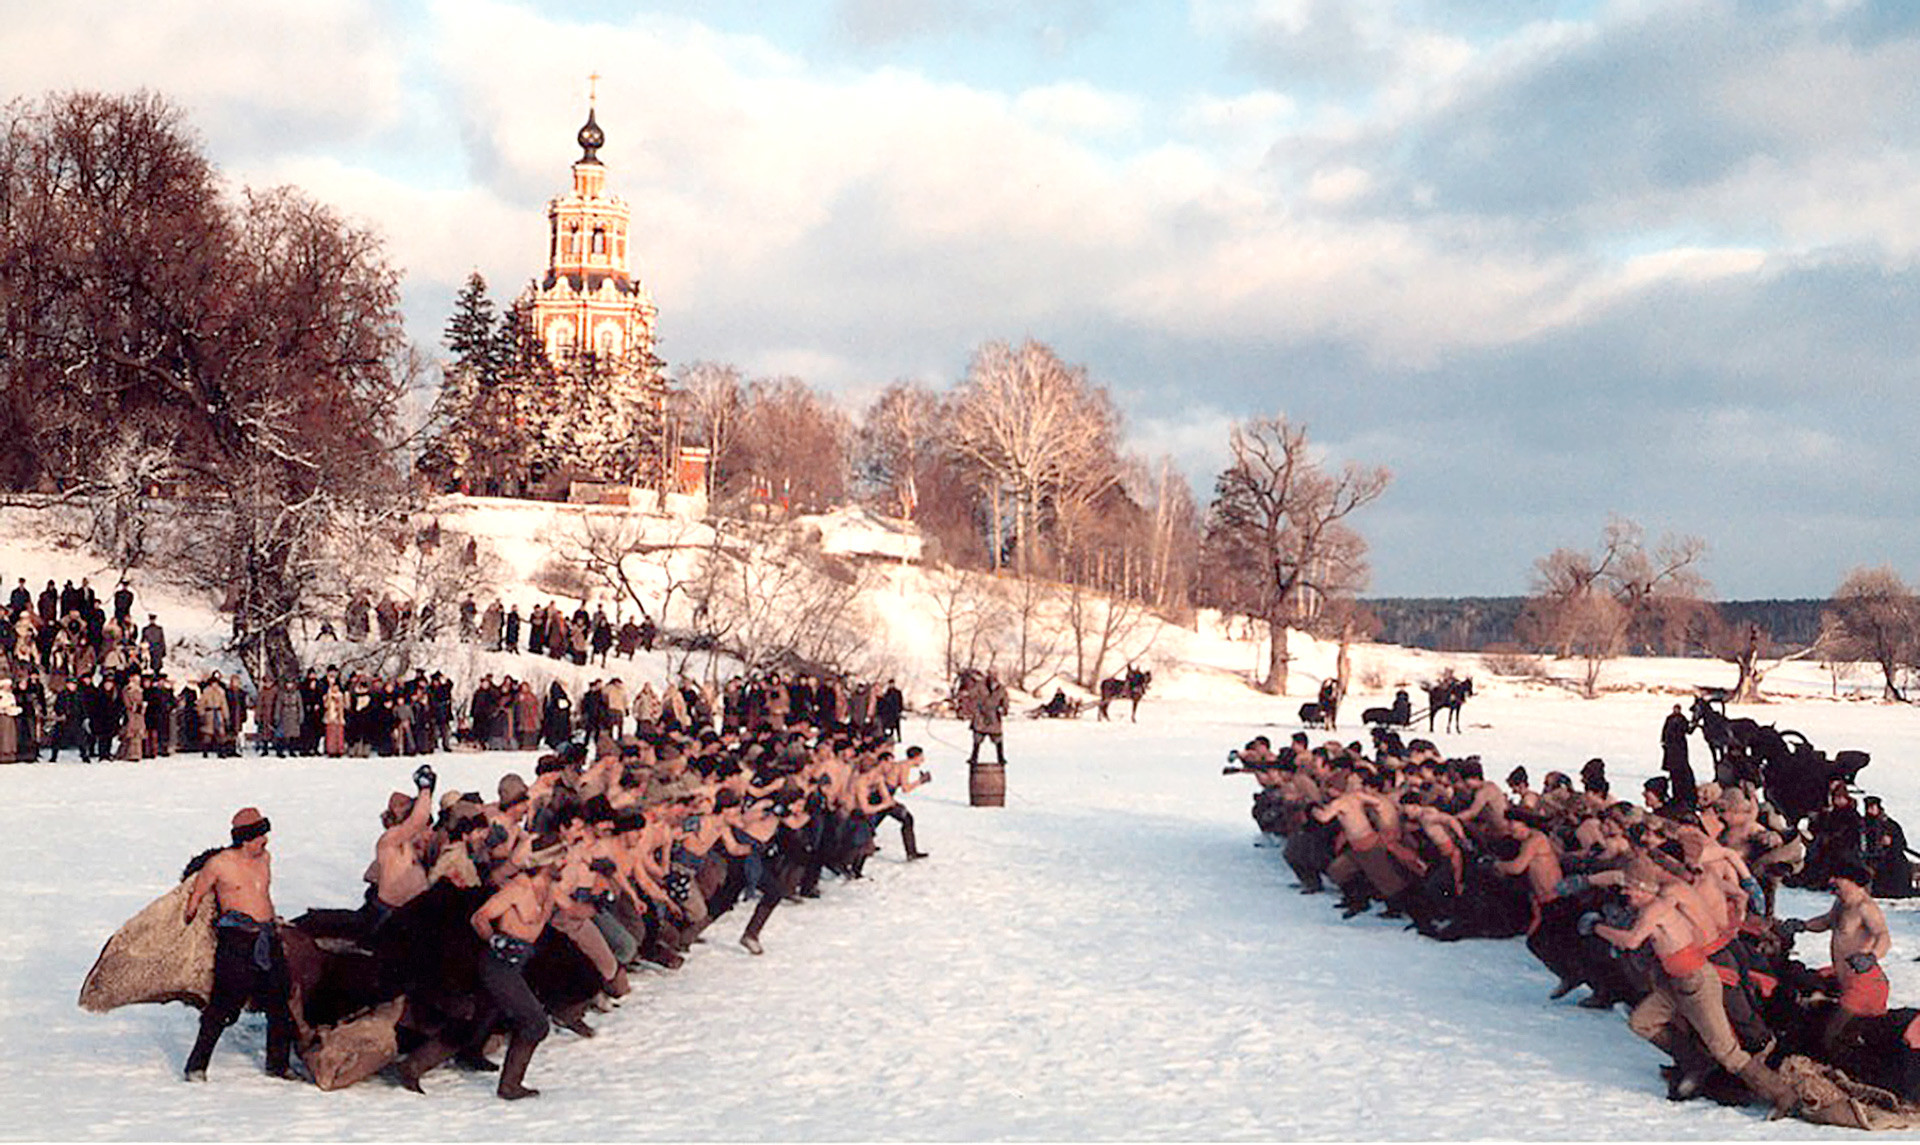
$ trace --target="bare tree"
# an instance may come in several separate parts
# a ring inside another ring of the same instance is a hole
[[[1707,604],[1697,612],[1690,628],[1692,643],[1707,653],[1733,666],[1737,671],[1736,684],[1727,696],[1732,702],[1764,703],[1762,688],[1766,675],[1783,664],[1820,653],[1825,639],[1798,649],[1781,648],[1769,631],[1756,622],[1730,622],[1715,608]]]
[[[1110,657],[1119,656],[1129,662],[1149,654],[1155,629],[1145,604],[1133,598],[1096,592],[1075,581],[1068,584],[1065,590],[1065,614],[1073,644],[1075,682],[1082,688],[1097,692]]]
[[[554,558],[580,571],[590,585],[605,591],[620,605],[632,606],[639,615],[665,629],[676,597],[684,594],[697,575],[696,567],[711,528],[707,524],[677,516],[655,516],[618,508],[589,508],[565,517],[545,540]]]
[[[1145,591],[1148,599],[1158,607],[1165,609],[1185,605],[1200,539],[1200,516],[1189,481],[1175,466],[1170,455],[1163,455],[1155,468],[1148,501],[1152,508],[1152,527],[1147,546],[1148,564]]]
[[[734,656],[751,670],[802,667],[812,670],[855,671],[869,647],[871,624],[859,603],[869,578],[861,570],[823,554],[788,531],[746,532],[746,526],[716,527],[699,576],[688,585],[698,639]]]
[[[1649,653],[1677,652],[1684,648],[1689,620],[1703,608],[1711,586],[1697,569],[1707,552],[1706,542],[1697,536],[1666,534],[1649,550],[1639,524],[1617,516],[1608,524],[1608,551],[1615,556],[1607,575],[1614,594],[1628,613],[1630,647]]]
[[[733,490],[784,511],[811,512],[828,508],[844,499],[849,475],[852,431],[850,419],[797,378],[756,379],[747,389],[734,448],[741,473],[752,488]]]
[[[949,570],[936,576],[933,588],[936,614],[942,626],[945,679],[952,680],[961,669],[985,667],[985,650],[992,647],[1009,628],[1010,614],[1002,597],[989,586],[982,585],[974,575],[961,570]]]
[[[1920,639],[1920,601],[1891,566],[1863,567],[1852,569],[1835,592],[1829,611],[1838,655],[1875,664],[1881,669],[1885,699],[1892,701],[1904,700],[1898,677],[1903,667],[1913,662]]]
[[[937,395],[927,388],[912,382],[894,382],[867,408],[858,436],[858,467],[866,480],[886,491],[889,507],[905,520],[913,521],[921,500],[921,485],[939,450],[942,403]]]
[[[1350,464],[1329,473],[1311,455],[1306,430],[1280,415],[1233,426],[1230,437],[1231,463],[1218,477],[1205,539],[1206,589],[1217,602],[1261,616],[1271,640],[1263,690],[1284,694],[1290,662],[1288,626],[1309,622],[1330,599],[1353,594],[1364,585],[1368,574],[1365,541],[1345,523],[1352,514],[1382,497],[1392,479],[1387,469]]]
[[[744,404],[743,386],[740,371],[733,365],[697,360],[676,370],[675,398],[689,440],[708,449],[711,485],[716,490],[733,489],[738,468],[737,443]]]
[[[1087,501],[1118,479],[1113,460],[1118,417],[1105,390],[1089,385],[1084,368],[1065,365],[1046,345],[1029,340],[1016,348],[1000,342],[988,343],[977,350],[964,383],[955,395],[948,440],[955,453],[970,463],[991,503],[994,568],[999,568],[999,538],[1010,512],[1016,565],[1023,576],[1031,570],[1044,506],[1060,494]]]
[[[1582,694],[1595,696],[1603,663],[1631,649],[1685,648],[1690,630],[1702,630],[1707,583],[1695,568],[1707,549],[1698,537],[1666,535],[1649,551],[1641,526],[1617,514],[1609,519],[1596,550],[1559,548],[1536,561],[1531,595],[1523,611],[1520,627],[1524,637],[1539,647],[1552,649],[1560,659],[1579,658],[1584,663]]]
[[[1037,577],[1015,577],[1009,582],[994,582],[1003,586],[1010,629],[995,645],[1002,648],[1011,639],[1012,661],[1000,661],[997,654],[992,659],[1001,667],[1003,679],[1026,692],[1035,678],[1056,672],[1060,656],[1055,586]]]

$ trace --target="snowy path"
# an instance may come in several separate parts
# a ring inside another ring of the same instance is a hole
[[[274,818],[280,909],[349,903],[372,842],[374,813],[412,765],[379,761],[201,762],[0,768],[0,853],[16,876],[0,963],[0,1092],[8,1138],[752,1139],[1805,1138],[1818,1129],[1696,1103],[1680,1108],[1662,1099],[1656,1055],[1612,1016],[1543,1001],[1550,983],[1517,942],[1434,945],[1377,918],[1342,924],[1325,899],[1298,896],[1277,853],[1252,847],[1245,781],[1219,778],[1220,759],[1268,709],[1232,709],[1233,723],[1198,705],[1149,711],[1139,726],[1017,725],[1006,810],[967,809],[955,724],[910,727],[928,745],[938,782],[912,800],[932,861],[906,866],[891,824],[864,883],[826,885],[824,899],[775,914],[761,959],[732,944],[745,918],[729,915],[679,972],[649,974],[591,1042],[556,1033],[534,1060],[539,1101],[503,1107],[481,1077],[442,1071],[419,1098],[378,1079],[335,1095],[268,1081],[258,1073],[262,1027],[250,1017],[222,1043],[207,1088],[175,1080],[194,1028],[185,1007],[137,1007],[95,1017],[73,1005],[80,980],[111,929],[162,890],[187,856],[220,837],[233,806],[256,802]],[[1462,737],[1497,761],[1552,743],[1553,713]],[[458,755],[436,760],[448,785],[484,789],[526,757]],[[1562,743],[1550,766],[1576,766],[1590,749]],[[1895,966],[1897,1000],[1914,995],[1903,957]],[[1912,945],[1910,913],[1895,917],[1902,951]]]

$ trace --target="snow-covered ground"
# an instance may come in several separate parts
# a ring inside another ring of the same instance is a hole
[[[1798,1138],[1840,1132],[1709,1105],[1665,1102],[1656,1053],[1612,1015],[1545,1000],[1552,981],[1516,941],[1430,944],[1377,917],[1341,923],[1326,898],[1298,896],[1277,851],[1253,847],[1249,780],[1219,775],[1226,750],[1261,732],[1282,740],[1333,663],[1333,648],[1300,638],[1291,697],[1261,697],[1244,684],[1261,653],[1207,618],[1193,631],[1163,625],[1147,657],[1156,679],[1137,723],[1013,721],[1007,808],[967,808],[963,727],[914,716],[907,737],[928,747],[936,783],[911,798],[932,861],[906,866],[891,825],[867,878],[775,914],[760,959],[733,944],[744,917],[723,918],[680,971],[649,972],[591,1042],[556,1032],[533,1062],[538,1101],[505,1105],[481,1076],[441,1071],[417,1097],[380,1078],[332,1095],[260,1076],[261,1024],[251,1015],[225,1038],[204,1088],[178,1081],[196,1015],[180,1005],[84,1014],[74,1003],[81,980],[112,930],[171,884],[188,856],[224,838],[231,811],[253,803],[275,820],[276,899],[282,913],[355,904],[387,791],[403,787],[414,761],[238,759],[0,767],[0,858],[11,872],[0,957],[0,1137],[11,1139],[761,1139]],[[1362,645],[1355,649],[1351,715],[1451,665],[1477,676],[1463,734],[1437,737],[1449,755],[1481,754],[1497,776],[1513,765],[1572,771],[1599,754],[1624,795],[1655,769],[1659,720],[1680,689],[1731,680],[1726,666],[1700,661],[1622,661],[1607,669],[1608,696],[1584,702],[1559,685],[1491,677],[1476,659]],[[1920,813],[1920,710],[1826,698],[1833,683],[1818,664],[1783,666],[1767,683],[1787,700],[1738,712],[1804,731],[1818,746],[1872,751],[1862,782],[1910,825]],[[925,572],[892,568],[871,607],[919,695],[936,690],[940,654]],[[47,547],[13,530],[0,543],[0,571],[33,584],[99,570],[82,552]],[[1920,1000],[1920,913],[1892,905],[1894,1004]],[[526,755],[457,753],[434,759],[446,786],[489,791],[504,770],[532,770]],[[210,649],[222,626],[210,609],[135,577],[171,629]],[[470,674],[532,662],[452,648]],[[511,511],[485,506],[500,537],[512,540]],[[1820,900],[1790,891],[1784,908],[1804,915]],[[530,543],[514,550],[522,575],[539,563]]]
[[[1544,1000],[1552,981],[1516,941],[1434,945],[1377,918],[1341,923],[1325,899],[1298,896],[1276,852],[1252,846],[1247,780],[1219,776],[1224,751],[1259,731],[1289,733],[1292,702],[1242,696],[1147,702],[1138,725],[1022,721],[1011,727],[1008,807],[969,809],[959,724],[915,721],[908,737],[928,745],[937,781],[913,800],[932,861],[906,866],[891,826],[865,883],[828,884],[823,899],[776,913],[760,959],[732,944],[744,918],[724,918],[681,971],[650,973],[590,1043],[557,1032],[534,1061],[540,1100],[505,1106],[480,1076],[441,1072],[419,1098],[379,1078],[333,1095],[260,1076],[262,1027],[252,1015],[224,1040],[205,1088],[176,1080],[195,1027],[193,1011],[173,1005],[85,1015],[73,1000],[98,947],[119,923],[168,887],[187,856],[221,837],[234,806],[257,803],[275,820],[277,904],[289,916],[310,905],[351,905],[384,797],[412,766],[398,761],[202,761],[0,768],[0,854],[15,874],[0,965],[0,1092],[7,1138],[683,1139],[1652,1138],[1804,1137],[1821,1130],[1700,1103],[1666,1103],[1654,1051],[1629,1033],[1622,1017]],[[1651,771],[1663,698],[1622,696],[1591,702],[1546,694],[1476,699],[1448,751],[1567,770],[1600,753],[1623,788]],[[1764,710],[1822,743],[1871,749],[1866,786],[1885,793],[1896,816],[1920,803],[1908,762],[1920,747],[1920,712],[1813,700]],[[1915,914],[1893,909],[1895,1003],[1920,997]],[[447,784],[482,789],[525,756],[458,754],[436,759]]]

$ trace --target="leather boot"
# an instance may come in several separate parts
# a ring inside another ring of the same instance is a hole
[[[404,1088],[415,1093],[424,1093],[419,1080],[431,1070],[454,1056],[459,1050],[459,1046],[435,1036],[404,1057],[397,1063],[395,1072]]]
[[[1341,885],[1342,897],[1338,905],[1341,910],[1343,919],[1349,919],[1366,912],[1370,905],[1369,895],[1361,888],[1363,884],[1357,882]]]
[[[919,850],[913,824],[910,820],[902,826],[903,841],[909,862],[910,861],[928,857],[928,853]]]
[[[552,1019],[555,1024],[583,1038],[592,1038],[596,1033],[585,1021],[584,1016],[588,1004],[583,1002],[565,1007],[552,1013]]]
[[[516,1036],[511,1039],[505,1058],[496,1092],[501,1099],[512,1100],[539,1096],[539,1091],[523,1084],[526,1071],[538,1042]]]
[[[780,900],[771,895],[765,895],[759,902],[740,940],[740,944],[756,956],[764,952],[759,940],[760,932],[778,904]]]
[[[1440,924],[1438,914],[1430,898],[1419,888],[1411,887],[1400,894],[1401,904],[1400,908],[1412,922],[1414,928],[1424,937],[1433,937],[1439,932]]]

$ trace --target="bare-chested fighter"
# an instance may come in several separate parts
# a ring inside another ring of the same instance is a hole
[[[927,858],[929,853],[918,850],[913,817],[910,810],[900,801],[900,797],[930,782],[923,750],[918,746],[908,746],[901,758],[895,759],[889,750],[883,749],[880,755],[882,780],[879,790],[880,800],[873,808],[877,820],[891,818],[900,823],[904,848],[909,861]]]
[[[289,1063],[293,1029],[288,999],[290,981],[283,951],[275,929],[276,916],[270,893],[271,859],[267,849],[270,822],[256,809],[248,806],[232,816],[231,845],[208,858],[196,876],[185,907],[184,922],[191,923],[210,894],[218,912],[215,923],[217,937],[212,994],[201,1015],[198,1036],[184,1067],[187,1081],[204,1081],[213,1049],[227,1027],[237,1019],[250,1000],[267,1015],[266,1073],[276,1077],[293,1078]]]
[[[1548,837],[1519,819],[1506,820],[1508,833],[1521,844],[1515,857],[1508,861],[1496,861],[1495,868],[1499,873],[1510,877],[1524,876],[1530,893],[1532,913],[1526,933],[1530,937],[1538,930],[1544,908],[1559,896],[1557,889],[1563,877],[1562,867]]]
[[[1835,901],[1828,911],[1810,920],[1782,920],[1781,929],[1789,935],[1805,932],[1830,932],[1831,965],[1820,972],[1834,978],[1838,1004],[1822,1033],[1822,1042],[1830,1061],[1855,1019],[1886,1014],[1890,983],[1880,962],[1890,949],[1891,940],[1884,913],[1868,892],[1872,876],[1862,865],[1845,864],[1830,878]]]
[[[530,852],[522,869],[495,892],[471,917],[471,925],[489,949],[481,964],[481,981],[486,993],[508,1023],[511,1037],[497,1088],[499,1097],[509,1100],[537,1096],[539,1091],[522,1084],[534,1051],[549,1029],[549,1016],[525,980],[524,969],[536,943],[547,928],[555,908],[553,886],[565,849],[557,839],[543,837]]]
[[[1498,785],[1484,778],[1479,762],[1470,760],[1462,765],[1460,787],[1472,792],[1471,802],[1457,814],[1457,818],[1466,829],[1482,842],[1508,834],[1508,798]]]
[[[376,843],[372,877],[372,892],[366,905],[376,928],[395,911],[425,891],[431,883],[422,853],[422,843],[432,831],[433,792],[437,777],[429,765],[422,764],[413,774],[417,792],[405,815],[387,826]]]
[[[1637,915],[1630,930],[1602,924],[1597,913],[1583,915],[1578,925],[1582,934],[1595,934],[1623,951],[1647,946],[1659,962],[1650,993],[1633,1010],[1628,1023],[1634,1032],[1670,1054],[1681,1067],[1669,1096],[1679,1099],[1696,1094],[1710,1068],[1692,1052],[1690,1038],[1696,1035],[1714,1061],[1735,1075],[1778,1110],[1790,1109],[1796,1099],[1792,1087],[1763,1061],[1748,1054],[1734,1034],[1724,1006],[1722,981],[1702,950],[1706,936],[1660,888],[1648,871],[1638,867],[1629,872],[1623,889]]]
[[[1442,809],[1425,803],[1419,794],[1410,792],[1403,796],[1402,813],[1407,821],[1417,827],[1447,862],[1451,871],[1453,893],[1461,894],[1464,884],[1464,856],[1462,848],[1467,845],[1466,834],[1456,818]]]
[[[1368,899],[1359,884],[1370,883],[1374,892],[1394,911],[1411,915],[1424,932],[1432,925],[1428,910],[1407,895],[1411,883],[1407,873],[1393,855],[1406,852],[1396,838],[1391,849],[1382,825],[1376,823],[1376,814],[1391,818],[1386,827],[1397,831],[1399,824],[1398,807],[1365,788],[1356,775],[1348,771],[1334,781],[1335,798],[1310,812],[1319,822],[1337,822],[1349,849],[1329,866],[1328,875],[1347,892],[1342,911],[1347,918],[1365,911]]]

